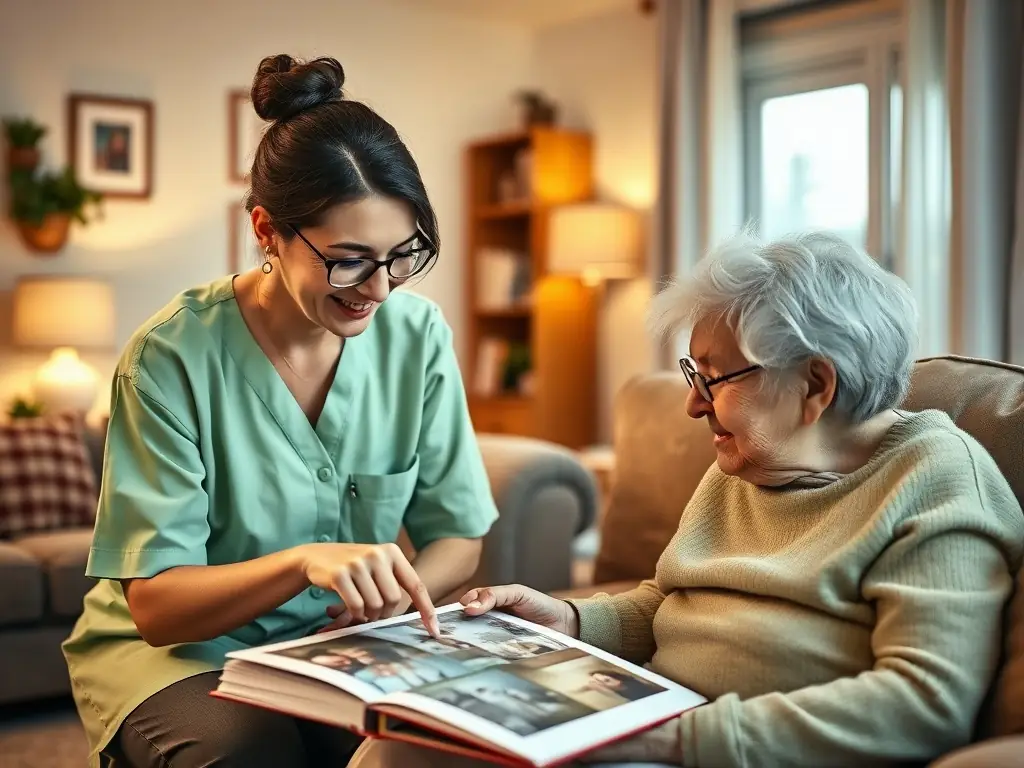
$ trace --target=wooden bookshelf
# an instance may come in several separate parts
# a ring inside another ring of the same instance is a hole
[[[529,131],[484,138],[469,145],[465,151],[467,208],[466,267],[466,295],[468,342],[466,380],[474,426],[480,432],[519,434],[550,440],[577,449],[593,443],[597,433],[596,348],[597,317],[594,293],[575,278],[549,275],[547,247],[548,220],[552,207],[593,197],[592,140],[588,133],[551,128],[536,128]],[[503,303],[493,297],[503,297],[513,261],[517,277],[513,283],[523,289]],[[525,376],[514,377],[506,362],[514,358],[516,371],[529,370]],[[528,270],[529,280],[521,279]]]

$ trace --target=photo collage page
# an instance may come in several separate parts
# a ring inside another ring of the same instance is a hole
[[[524,737],[590,714],[663,692],[664,688],[590,654],[490,613],[476,618],[456,611],[438,616],[441,636],[433,639],[418,618],[346,636],[278,650],[274,653],[341,671],[386,693],[410,690],[484,718]]]

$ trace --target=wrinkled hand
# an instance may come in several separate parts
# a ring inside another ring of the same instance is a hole
[[[646,731],[628,739],[601,748],[577,758],[578,762],[586,764],[626,762],[645,762],[682,765],[682,750],[679,719],[673,719],[653,729]]]
[[[337,593],[343,602],[342,606],[332,606],[328,610],[329,617],[334,611],[332,628],[390,617],[406,609],[410,603],[419,611],[424,625],[433,636],[438,637],[439,633],[435,610],[425,586],[399,547],[394,544],[369,545],[365,544],[317,543],[299,547],[301,568],[309,583]]]
[[[467,614],[475,616],[497,609],[578,639],[579,633],[578,619],[575,612],[569,604],[538,591],[521,585],[510,585],[482,588],[469,591],[460,600]]]

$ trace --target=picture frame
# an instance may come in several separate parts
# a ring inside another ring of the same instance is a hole
[[[107,198],[149,199],[153,191],[154,161],[154,134],[155,110],[152,100],[125,98],[86,93],[71,93],[68,97],[68,121],[69,161],[79,183],[86,188],[100,193]]]
[[[253,159],[260,140],[268,125],[256,113],[252,105],[249,91],[233,90],[228,93],[228,178],[230,182],[247,183]]]
[[[239,201],[229,204],[227,212],[228,220],[228,253],[227,264],[228,274],[239,274],[261,262],[261,253],[253,232],[250,215]]]

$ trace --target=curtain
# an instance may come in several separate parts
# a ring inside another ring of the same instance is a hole
[[[1023,268],[1012,263],[1015,233],[1024,223],[1020,216],[1020,200],[1017,191],[1022,155],[1020,151],[1022,4],[1019,0],[947,0],[946,18],[952,148],[953,227],[951,245],[953,328],[951,349],[958,353],[1001,360],[1010,358],[1012,341],[1019,346],[1019,325],[1016,330],[1018,339],[1011,340],[1011,276]],[[1020,280],[1012,289],[1020,296]]]
[[[998,360],[1024,360],[1024,272],[1021,161],[1022,65],[1022,3],[1018,0],[907,0],[904,48],[903,205],[899,227],[898,271],[910,283],[921,308],[921,355],[953,353]]]
[[[661,279],[689,272],[712,244],[735,232],[743,222],[743,191],[740,78],[736,0],[663,0],[658,3],[659,48],[659,171],[658,196],[654,213],[653,262]],[[666,348],[663,364],[674,366],[675,351]]]
[[[903,63],[903,122],[900,217],[897,225],[896,272],[907,281],[918,303],[920,314],[920,355],[925,357],[949,351],[950,318],[950,260],[951,192],[950,133],[945,63],[945,18],[942,0],[907,0]]]
[[[1011,253],[1009,350],[1009,361],[1015,364],[1024,366],[1024,93],[1019,100],[1017,143],[1014,230],[1014,243]],[[1021,57],[1019,75],[1022,92],[1024,90],[1024,57]],[[1024,20],[1020,34],[1024,37]]]

